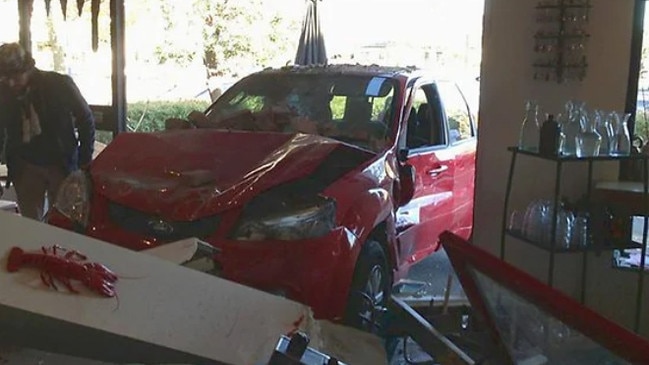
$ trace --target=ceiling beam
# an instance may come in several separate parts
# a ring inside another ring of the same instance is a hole
[[[112,98],[113,118],[114,124],[113,135],[126,131],[126,105],[127,107],[126,92],[125,59],[125,17],[124,0],[110,0],[111,34],[112,66]]]

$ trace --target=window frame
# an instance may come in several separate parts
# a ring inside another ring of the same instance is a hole
[[[628,123],[628,127],[630,134],[634,139],[637,135],[635,129],[636,125],[637,97],[639,86],[642,57],[643,37],[645,31],[644,27],[646,0],[635,0],[632,29],[632,35],[630,45],[630,60],[626,99],[625,109],[625,113],[631,113]],[[620,164],[619,173],[619,179],[631,172],[626,170],[632,167],[628,164]]]

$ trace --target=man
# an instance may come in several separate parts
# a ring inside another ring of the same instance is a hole
[[[70,173],[89,164],[92,158],[95,138],[95,127],[94,118],[90,108],[78,88],[69,76],[36,68],[33,57],[17,43],[7,43],[0,46],[0,146],[4,146],[4,150],[8,173],[7,187],[12,182],[16,192],[18,205],[22,215],[37,220],[42,220],[44,213],[44,201],[46,192],[50,205],[54,202],[59,187],[64,178]]]

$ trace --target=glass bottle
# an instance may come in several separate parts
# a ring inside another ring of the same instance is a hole
[[[577,148],[576,151],[577,157],[591,157],[599,155],[599,150],[602,142],[602,138],[596,130],[596,122],[595,118],[589,118],[583,106],[580,112],[580,124],[581,128],[575,139]]]
[[[571,241],[570,248],[585,248],[590,245],[589,224],[589,217],[586,211],[580,211],[575,215],[573,223]]]
[[[540,129],[539,153],[544,156],[556,156],[559,151],[559,142],[561,133],[559,125],[552,114],[549,114]]]
[[[557,246],[564,249],[569,249],[571,244],[572,238],[572,229],[574,222],[574,215],[572,211],[568,209],[567,204],[563,201],[561,201],[559,207],[558,214],[557,212],[556,234],[555,234]]]
[[[611,145],[610,154],[616,156],[625,156],[630,154],[631,150],[631,142],[628,127],[628,120],[631,114],[627,113],[623,114],[615,112],[611,112],[610,114],[613,125],[614,133]]]
[[[572,156],[576,155],[576,141],[575,139],[580,130],[579,121],[579,113],[573,101],[568,101],[565,105],[565,111],[564,121],[561,125],[561,155]]]
[[[538,152],[539,134],[538,105],[535,100],[528,100],[526,103],[526,112],[521,126],[518,145],[518,149],[535,152]]]
[[[592,241],[591,230],[591,219],[590,214],[591,206],[591,202],[585,194],[577,200],[573,206],[574,220],[571,229],[571,237],[570,248],[578,250],[589,247]]]

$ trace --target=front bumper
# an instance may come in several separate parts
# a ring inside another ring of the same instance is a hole
[[[220,268],[222,278],[261,290],[283,296],[311,307],[316,318],[340,320],[344,312],[354,267],[353,251],[357,247],[355,237],[347,229],[340,227],[322,238],[297,241],[234,241],[216,237],[202,239],[221,251],[215,258]],[[154,239],[150,239],[124,230],[108,222],[102,225],[90,225],[85,232],[79,232],[91,237],[137,251],[153,248],[165,244]],[[48,223],[66,229],[75,230],[67,219],[54,211],[49,218]]]
[[[351,249],[353,245],[345,229],[339,228],[323,238],[311,240],[288,242],[275,242],[271,241],[251,242],[221,241],[215,245],[223,250],[218,260],[221,265],[224,278],[279,295],[311,306],[316,317],[335,320],[342,316],[347,299],[349,285],[353,271],[353,265],[347,265],[352,260]]]

